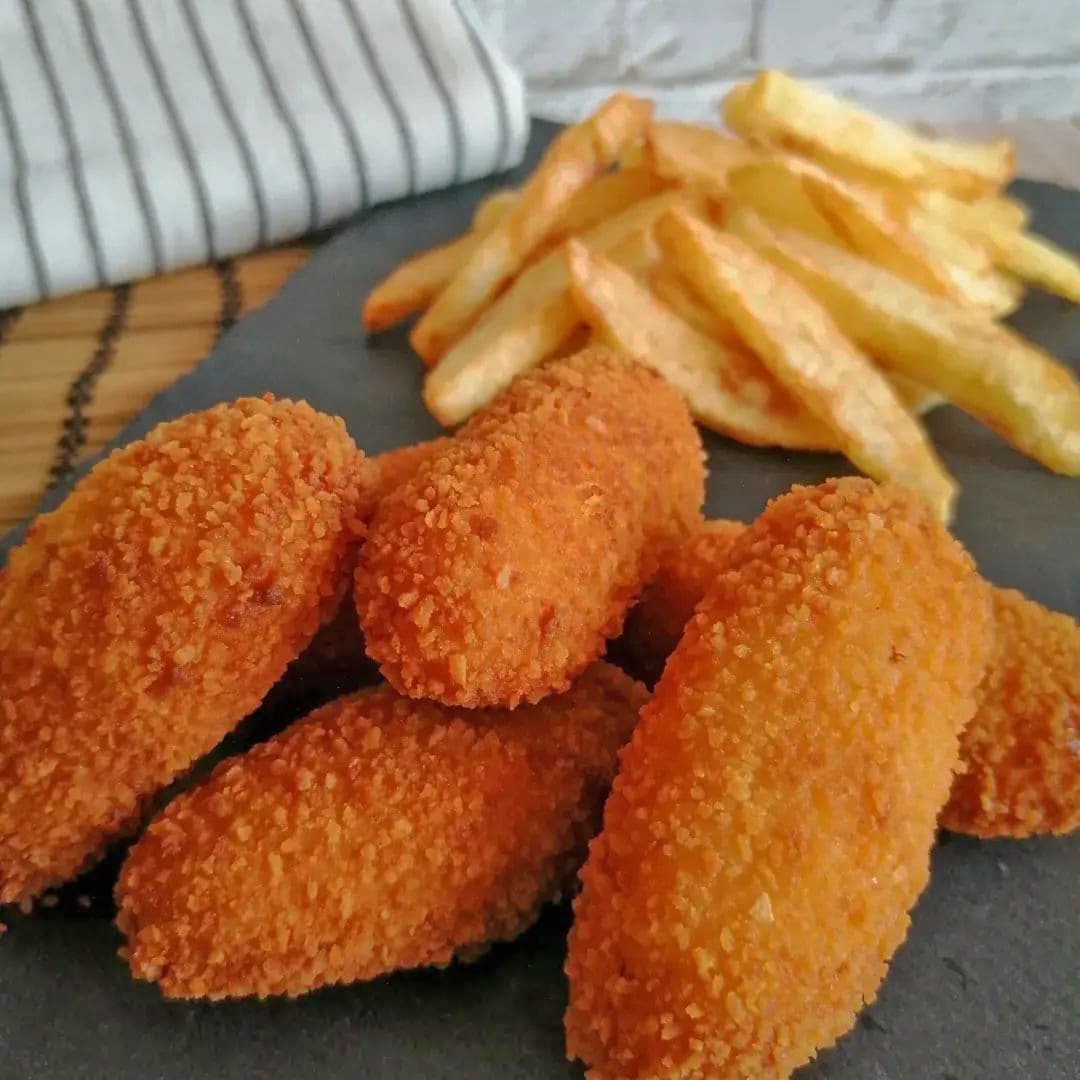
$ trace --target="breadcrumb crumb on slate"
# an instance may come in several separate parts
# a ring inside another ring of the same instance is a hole
[[[468,707],[514,705],[565,689],[576,674],[602,653],[606,639],[619,633],[626,611],[658,564],[660,553],[688,532],[698,518],[704,483],[703,448],[683,400],[673,388],[643,366],[602,348],[590,348],[566,359],[550,362],[519,378],[489,406],[476,414],[413,478],[381,501],[359,559],[355,598],[369,654],[400,693]]]
[[[1080,626],[1069,616],[1048,610],[1014,590],[992,589],[993,641],[991,660],[977,696],[977,711],[961,737],[961,757],[966,769],[956,779],[940,824],[951,830],[987,838],[1063,834],[1080,827]]]
[[[678,643],[697,605],[725,568],[733,542],[747,528],[744,523],[732,520],[716,519],[701,522],[690,535],[663,555],[658,570],[627,617],[625,629],[617,645],[631,672],[651,686],[660,676],[667,659]]]
[[[306,404],[248,398],[160,425],[143,439],[113,453],[80,482],[58,510],[38,518],[0,576],[0,902],[19,901],[75,874],[114,836],[138,819],[141,801],[210,749],[260,701],[340,598],[357,536],[357,510],[371,470],[341,424]]]
[[[127,937],[132,971],[174,997],[298,995],[327,984],[369,979],[396,969],[444,964],[489,942],[514,938],[534,920],[541,906],[570,884],[597,826],[621,746],[629,736],[647,692],[618,669],[600,662],[587,670],[567,693],[510,713],[505,710],[463,711],[401,697],[386,686],[334,702],[243,756],[223,763],[206,785],[173,801],[132,850],[117,885],[118,924]]]
[[[848,1030],[861,1006],[874,998],[890,958],[906,934],[909,910],[927,881],[936,817],[949,791],[961,727],[970,717],[986,651],[987,594],[967,555],[910,493],[850,477],[776,498],[733,546],[729,568],[692,618],[622,758],[601,833],[589,850],[569,944],[570,1002],[566,1017],[568,1054],[585,1060],[593,1077],[783,1077]]]

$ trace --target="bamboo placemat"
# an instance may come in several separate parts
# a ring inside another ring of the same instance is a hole
[[[108,289],[87,292],[0,313],[0,533],[31,512],[49,486],[64,479],[79,462],[109,441],[153,396],[203,360],[221,333],[243,315],[266,302],[308,257],[307,247],[286,247]]]

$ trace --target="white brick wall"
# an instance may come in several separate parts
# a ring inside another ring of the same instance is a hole
[[[656,96],[662,113],[693,118],[716,117],[716,103],[728,86],[763,66],[776,66],[807,75],[899,116],[936,121],[1080,116],[1080,0],[474,0],[479,12],[528,79],[532,111],[561,120],[578,116],[617,85]]]

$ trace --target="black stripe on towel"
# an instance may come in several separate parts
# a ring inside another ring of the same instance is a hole
[[[23,0],[22,4],[31,33],[37,59],[46,80],[62,136],[85,235],[91,255],[97,284],[102,286],[107,280],[99,233],[86,186],[82,160],[68,103],[64,95],[51,57],[48,51],[33,0]]]
[[[268,239],[268,218],[264,195],[259,180],[252,149],[229,99],[201,25],[195,13],[190,0],[180,0],[181,7],[188,24],[211,89],[239,152],[250,186],[257,216],[257,247],[265,246]]]
[[[253,55],[272,103],[285,128],[301,171],[308,194],[308,221],[306,231],[312,231],[320,222],[320,209],[314,167],[300,134],[298,126],[277,83],[266,52],[249,10],[246,0],[235,0],[237,10]]]
[[[424,65],[431,78],[445,110],[451,130],[453,159],[453,182],[460,182],[462,178],[465,152],[465,142],[463,124],[456,105],[438,68],[412,6],[411,0],[399,0],[401,9]]]
[[[163,266],[162,240],[159,227],[153,211],[146,179],[125,110],[95,28],[91,9],[86,0],[75,0],[83,35],[110,110],[115,128],[134,187],[142,218],[150,251],[153,273],[161,273]]]
[[[65,400],[67,411],[47,487],[51,489],[68,478],[74,468],[76,459],[86,442],[87,410],[91,403],[96,383],[113,358],[117,338],[124,328],[131,298],[131,285],[124,284],[113,289],[111,308],[99,332],[95,348],[90,360],[71,385]]]
[[[453,6],[461,21],[489,85],[496,110],[498,126],[498,141],[492,167],[494,171],[501,171],[508,167],[507,159],[510,147],[510,108],[505,93],[505,89],[495,70],[494,63],[486,45],[478,35],[471,19],[462,9],[458,0],[454,0]]]
[[[379,88],[401,138],[407,170],[407,194],[412,195],[416,193],[419,154],[415,139],[407,121],[405,111],[396,93],[393,82],[388,75],[364,25],[364,18],[351,0],[339,0],[352,29],[356,42]]]
[[[370,203],[368,170],[362,146],[347,113],[314,34],[297,0],[289,0],[289,6],[325,95],[346,140],[357,178],[360,208],[366,208]]]
[[[217,258],[217,247],[210,207],[209,195],[197,163],[193,146],[182,123],[177,106],[158,56],[154,48],[140,8],[136,0],[128,0],[128,8],[135,30],[139,45],[151,74],[193,189],[202,227],[206,261]]]
[[[20,227],[29,255],[37,293],[41,296],[48,296],[51,291],[44,259],[30,205],[27,189],[27,163],[24,149],[0,66],[0,113],[13,167],[13,189]]]

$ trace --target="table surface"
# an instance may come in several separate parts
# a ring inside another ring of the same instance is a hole
[[[158,393],[204,358],[224,328],[274,295],[289,275],[305,262],[310,249],[297,245],[258,253],[213,266],[181,271],[120,288],[90,291],[0,314],[0,533],[33,511],[47,488],[102,447]],[[1006,134],[1016,142],[1019,175],[1073,187],[1080,185],[1080,118],[920,127],[966,137],[985,138]]]

